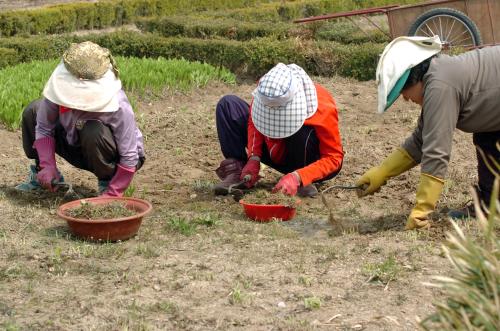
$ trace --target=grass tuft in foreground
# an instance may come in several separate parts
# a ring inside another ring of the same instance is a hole
[[[199,62],[191,62],[184,60],[168,60],[164,58],[151,59],[145,58],[133,58],[117,57],[117,60],[124,89],[142,95],[147,92],[159,95],[166,88],[176,91],[186,92],[193,88],[200,88],[205,86],[211,81],[220,81],[227,84],[235,84],[235,76],[230,71]],[[23,109],[32,101],[41,97],[44,86],[50,75],[60,60],[47,60],[45,61],[35,61],[5,68],[0,70],[0,121],[12,130],[19,127]]]
[[[500,180],[498,176],[493,189],[494,194],[488,216],[479,207],[479,201],[477,195],[473,191],[478,225],[480,231],[479,238],[473,238],[469,235],[465,235],[458,225],[452,221],[455,233],[448,235],[447,245],[443,247],[444,252],[454,268],[450,276],[434,276],[435,282],[427,285],[439,288],[447,298],[445,302],[435,304],[436,312],[423,320],[420,324],[425,330],[482,330],[491,331],[498,330],[500,326],[500,241],[497,234],[500,218],[500,205],[498,199]]]

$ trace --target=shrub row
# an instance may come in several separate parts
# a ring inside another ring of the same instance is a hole
[[[197,15],[188,16],[174,16],[162,18],[141,18],[135,21],[137,26],[142,32],[155,32],[167,37],[182,37],[208,39],[217,38],[223,38],[243,41],[263,37],[272,37],[280,40],[292,37],[299,37],[303,39],[310,39],[334,41],[346,44],[354,43],[359,44],[369,42],[383,43],[389,41],[389,37],[379,30],[374,29],[362,31],[353,23],[344,21],[324,22],[319,22],[312,24],[298,24],[282,22],[271,23],[267,22],[257,22],[251,23],[228,18],[213,19]]]
[[[382,6],[395,4],[400,5],[422,2],[422,0],[346,0],[339,1],[325,0],[297,0],[299,1],[281,2],[273,2],[261,5],[257,8],[251,7],[243,7],[230,10],[218,11],[209,13],[215,17],[227,17],[242,21],[264,21],[275,22],[279,20],[284,21],[290,21],[299,18],[320,15],[335,12],[340,12],[358,9]]]
[[[227,9],[254,5],[271,1],[273,0],[190,0],[188,7],[185,0],[109,0],[92,3],[76,3],[64,4],[28,10],[22,10],[8,11],[0,14],[0,36],[14,36],[20,34],[32,35],[37,34],[51,34],[69,32],[84,29],[98,29],[130,23],[137,17],[151,16],[155,15],[166,16],[182,12],[188,12],[215,9]]]
[[[202,19],[198,17],[187,16],[172,16],[163,18],[143,18],[136,20],[136,24],[139,29],[144,32],[157,32],[163,36],[170,37],[176,36],[182,37],[208,39],[213,38],[223,38],[243,41],[261,37],[273,37],[277,39],[284,39],[290,36],[294,25],[280,22],[273,24],[258,22],[254,23],[242,22],[232,19],[212,19],[208,18]]]
[[[339,21],[335,22],[327,22],[318,26],[316,29],[312,29],[315,40],[323,40],[334,41],[346,44],[360,44],[368,42],[385,43],[389,42],[390,38],[380,30],[376,29],[366,29],[362,30],[351,22],[347,21]]]
[[[96,34],[84,36],[13,38],[0,39],[0,47],[15,50],[18,62],[28,62],[33,60],[59,57],[71,42],[79,42],[85,40],[91,40],[111,50],[114,55],[141,57],[149,57],[182,58],[193,61],[202,61],[210,64],[227,68],[239,75],[256,78],[263,74],[278,62],[295,63],[305,68],[310,74],[328,76],[338,74],[362,80],[368,80],[374,78],[377,59],[383,48],[383,44],[344,45],[326,41],[316,42],[309,40],[294,39],[281,41],[271,38],[258,38],[245,42],[215,39],[209,40],[186,38],[168,38],[153,34],[144,34],[129,32],[117,32],[109,34]]]

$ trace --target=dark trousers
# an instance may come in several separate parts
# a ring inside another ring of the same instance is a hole
[[[495,132],[477,133],[473,133],[473,141],[477,149],[478,169],[478,183],[476,191],[477,191],[481,200],[488,206],[491,200],[491,198],[495,176],[489,169],[485,161],[479,151],[479,148],[487,157],[490,156],[500,164],[500,152],[497,147],[497,144],[500,144],[500,130]],[[498,174],[499,169],[495,169]]]
[[[232,158],[247,162],[247,130],[249,115],[249,106],[245,101],[238,97],[233,95],[228,95],[221,98],[218,103],[216,109],[216,123],[219,140],[222,152],[225,158]],[[261,162],[273,168],[282,173],[288,173],[304,167],[320,159],[319,140],[313,128],[308,126],[304,126],[297,132],[289,137],[285,138],[286,151],[284,160],[282,164],[275,164],[270,158],[269,153],[265,144],[263,144],[263,148]],[[330,179],[336,176],[340,170],[331,174],[320,180],[321,181]]]
[[[54,131],[54,136],[56,144],[56,153],[72,165],[78,168],[92,172],[101,180],[110,180],[113,176],[116,170],[116,165],[119,161],[119,156],[116,143],[114,139],[110,128],[97,120],[88,120],[78,132],[79,138],[79,146],[71,145],[67,142],[65,129],[58,122]],[[27,157],[35,160],[37,167],[39,164],[37,150],[32,147],[35,139],[36,113],[40,100],[35,100],[27,106],[22,115],[22,137],[24,150]],[[145,158],[141,158],[137,166],[138,170],[142,165]]]

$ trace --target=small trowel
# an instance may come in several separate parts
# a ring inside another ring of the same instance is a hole
[[[228,187],[228,191],[227,193],[233,196],[233,199],[237,202],[239,202],[243,196],[245,192],[241,189],[237,187],[239,187],[247,182],[251,179],[251,175],[249,174],[248,174],[240,181],[236,183],[231,185]]]

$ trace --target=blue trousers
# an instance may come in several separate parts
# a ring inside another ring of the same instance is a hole
[[[247,132],[248,120],[250,115],[248,103],[236,96],[232,95],[226,95],[219,100],[216,109],[216,123],[219,140],[222,152],[225,158],[234,158],[246,162],[248,157],[246,152],[248,131]],[[298,132],[289,137],[285,138],[286,151],[283,163],[279,164],[272,162],[265,144],[263,144],[263,148],[261,162],[284,174],[289,173],[306,166],[320,159],[319,140],[313,127],[304,125]],[[319,181],[327,180],[336,176],[341,169],[327,176]]]

